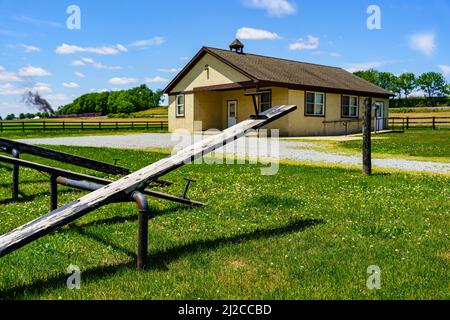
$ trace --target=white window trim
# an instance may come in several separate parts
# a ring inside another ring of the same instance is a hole
[[[359,116],[359,96],[349,95],[342,95],[341,115],[344,118],[358,118]],[[344,97],[349,97],[349,106],[348,104],[349,109],[349,113],[348,115],[344,115]],[[350,108],[356,108],[356,115],[354,116],[350,115]],[[354,106],[350,104],[352,98],[356,98],[356,105]]]
[[[175,106],[176,108],[176,117],[184,117],[185,115],[185,95],[183,94],[181,94],[176,96]],[[180,105],[178,101],[179,97],[182,97],[183,99],[183,103],[181,104]],[[179,113],[179,107],[183,106],[183,113]]]
[[[306,95],[305,100],[305,115],[308,116],[325,116],[325,110],[326,98],[326,94],[323,92],[316,92],[308,91],[304,94]],[[307,109],[308,103],[307,95],[311,93],[312,94],[314,94],[314,113],[308,113],[308,107]],[[318,94],[323,95],[323,103],[316,103],[316,95],[320,95]],[[322,113],[316,113],[318,106],[322,106]]]

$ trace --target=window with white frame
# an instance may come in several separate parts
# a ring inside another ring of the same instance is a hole
[[[359,100],[357,96],[343,95],[342,98],[342,117],[358,117],[359,113],[358,100]]]
[[[313,92],[307,92],[306,95],[306,106],[305,113],[306,115],[317,116],[324,116],[325,112],[325,93]]]
[[[176,98],[176,116],[179,117],[184,117],[185,115],[185,99],[184,95],[177,95]]]

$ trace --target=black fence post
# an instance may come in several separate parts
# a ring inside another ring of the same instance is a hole
[[[371,122],[372,108],[372,98],[368,98],[365,102],[365,110],[363,120],[363,151],[362,149],[363,157],[363,174],[370,176],[372,173],[371,145],[371,126],[372,120]]]
[[[19,165],[14,164],[13,166],[12,175],[12,199],[13,201],[17,201],[19,196]],[[13,157],[18,159],[20,156],[20,154],[18,150],[17,149],[13,149],[12,151],[12,155]]]
[[[437,117],[433,116],[432,121],[432,127],[434,131],[436,128],[436,118]]]

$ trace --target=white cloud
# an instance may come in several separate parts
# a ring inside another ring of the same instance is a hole
[[[36,53],[41,51],[42,50],[38,47],[30,45],[21,44],[19,45],[13,45],[9,47],[14,48],[15,48],[19,47],[23,49],[25,53]]]
[[[72,61],[72,65],[75,66],[79,67],[80,66],[84,66],[89,65],[95,68],[100,69],[115,70],[119,70],[123,68],[119,66],[111,66],[105,65],[94,60],[90,58],[84,58],[84,57],[77,60]]]
[[[84,78],[85,76],[83,73],[79,72],[74,72],[74,75],[79,78]]]
[[[138,40],[130,44],[129,46],[134,47],[143,47],[156,46],[161,45],[166,42],[165,38],[158,36],[156,36],[150,39]]]
[[[442,71],[444,75],[445,77],[446,75],[446,77],[450,75],[450,66],[448,65],[439,65],[439,67]]]
[[[62,28],[65,27],[61,24],[57,22],[47,20],[43,20],[37,19],[31,17],[25,16],[17,16],[13,18],[17,21],[26,23],[30,23],[37,26],[43,26],[57,28]]]
[[[0,84],[0,95],[12,95],[23,94],[23,89],[16,88],[15,86],[10,83],[5,83],[7,84]]]
[[[244,0],[244,4],[249,7],[266,10],[270,16],[281,16],[289,14],[293,14],[297,11],[296,6],[292,1],[286,0]]]
[[[124,77],[120,78],[118,77],[114,77],[116,78],[111,78],[109,81],[110,84],[117,85],[123,85],[132,84],[137,82],[139,81],[135,78],[130,78]]]
[[[336,52],[317,51],[315,51],[310,54],[319,56],[326,55],[327,55],[331,57],[341,57],[341,54],[340,54]]]
[[[339,53],[335,52],[330,52],[329,56],[330,55],[332,57],[340,57],[343,56]]]
[[[80,85],[74,82],[68,82],[70,83],[63,82],[62,85],[63,87],[70,88],[79,88],[80,86]]]
[[[22,87],[20,88],[16,87],[10,83],[7,83],[3,85],[0,85],[0,95],[22,95],[28,91],[30,91],[42,93],[48,93],[52,92],[51,86],[49,84],[45,83],[36,83],[34,86],[30,87]]]
[[[435,34],[433,33],[417,33],[419,34],[414,34],[409,37],[409,42],[411,50],[412,49],[420,52],[426,55],[430,56],[433,52],[436,47],[435,38]]]
[[[151,78],[149,77],[145,78],[145,82],[150,83],[167,83],[169,80],[159,76],[158,76]]]
[[[42,93],[48,93],[52,92],[52,90],[50,84],[37,82],[33,87],[29,88],[25,88],[25,91],[32,91]]]
[[[51,95],[46,95],[44,98],[51,101],[56,102],[66,101],[71,100],[64,94],[49,94]]]
[[[95,93],[99,93],[111,91],[105,88],[101,89],[92,88],[91,87],[90,92]]]
[[[128,48],[125,47],[125,46],[121,44],[117,44],[116,46],[119,51],[124,52],[128,52]]]
[[[319,38],[314,36],[308,35],[306,41],[302,38],[295,42],[290,44],[289,47],[290,50],[313,50],[318,48],[319,46]]]
[[[11,72],[7,71],[4,67],[0,66],[0,82],[19,82],[23,80],[14,72]]]
[[[176,73],[182,70],[182,68],[162,68],[157,70],[160,72],[172,73]]]
[[[244,40],[248,39],[249,40],[275,40],[280,38],[278,34],[277,33],[265,30],[246,27],[245,27],[238,29],[236,36],[238,38]]]
[[[64,43],[56,48],[56,53],[60,55],[65,55],[79,53],[92,53],[102,55],[116,55],[121,52],[125,52],[129,50],[122,45],[111,46],[93,47],[82,47],[74,45],[71,45]]]
[[[49,76],[52,74],[51,73],[39,67],[34,67],[30,65],[27,66],[20,69],[19,70],[19,75],[23,77],[38,77]]]
[[[383,61],[371,61],[373,62],[353,63],[349,63],[344,66],[344,69],[350,72],[363,71],[370,69],[373,69],[378,68],[387,64],[389,62]]]

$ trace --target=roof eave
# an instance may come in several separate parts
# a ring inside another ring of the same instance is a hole
[[[249,74],[228,61],[228,60],[224,59],[207,48],[209,47],[202,47],[200,50],[189,62],[177,75],[166,87],[162,93],[169,94],[178,83],[195,65],[205,54],[209,54],[215,58],[241,73],[253,81],[259,81],[255,77]]]

